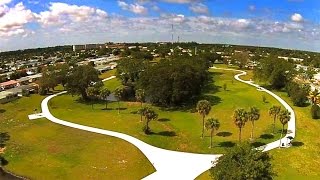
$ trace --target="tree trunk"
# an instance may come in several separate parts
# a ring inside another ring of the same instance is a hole
[[[241,138],[242,128],[239,128],[239,141],[241,144]]]
[[[146,119],[146,129],[149,134],[149,121],[150,120]]]
[[[251,136],[251,140],[253,140],[254,132],[254,120],[252,120],[252,125]]]
[[[88,97],[86,91],[84,90],[85,91],[81,91],[81,94],[84,101],[87,101],[88,99]]]
[[[274,116],[273,125],[273,134],[275,134],[275,127],[276,115]]]
[[[284,125],[283,125],[280,137],[280,138],[279,142],[280,140],[279,149],[281,146],[281,141],[284,129]]]
[[[108,109],[108,100],[106,100],[106,104],[105,105],[107,111]]]
[[[118,114],[120,114],[120,104],[118,100]]]
[[[203,114],[202,123],[203,121],[202,126],[202,138],[204,138],[204,120],[205,116]]]
[[[212,148],[212,141],[213,133],[214,131],[212,129],[211,133],[210,144],[210,148]]]

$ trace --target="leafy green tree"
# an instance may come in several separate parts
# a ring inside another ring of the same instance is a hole
[[[155,120],[158,118],[158,114],[153,110],[150,108],[146,108],[143,113],[145,117],[146,123],[143,129],[145,133],[146,134],[150,134],[151,132],[149,125],[150,121]]]
[[[105,88],[101,90],[100,93],[100,98],[105,101],[105,109],[108,110],[108,97],[111,93],[111,91],[109,89]]]
[[[143,89],[140,89],[136,90],[135,96],[137,101],[139,101],[141,104],[141,109],[143,107],[143,103],[145,99],[145,93]],[[141,111],[140,114],[140,121],[142,121],[142,116],[143,116]]]
[[[115,97],[117,98],[118,106],[118,114],[120,114],[120,101],[123,97],[124,93],[124,87],[122,86],[120,86],[116,88],[114,92]]]
[[[53,66],[49,66],[42,69],[42,77],[40,79],[39,85],[41,89],[45,92],[48,92],[50,88],[51,89],[54,90],[54,89],[58,84],[57,75],[56,77],[55,67]]]
[[[217,131],[220,127],[220,123],[218,119],[211,118],[207,120],[205,124],[206,129],[211,131],[210,134],[210,148],[212,148],[212,140],[214,132],[215,131]]]
[[[146,69],[148,62],[140,59],[128,58],[123,58],[118,62],[117,71],[117,77],[121,79],[123,85],[135,85],[136,81],[140,78],[140,74]]]
[[[272,180],[276,175],[273,169],[271,162],[271,158],[267,152],[263,152],[255,149],[252,149],[249,143],[245,143],[234,147],[227,150],[226,154],[219,158],[216,165],[209,170],[213,179],[218,180]]]
[[[260,110],[256,107],[251,107],[249,112],[248,113],[248,119],[251,123],[252,124],[251,135],[251,139],[252,141],[254,137],[254,133],[255,121],[259,120],[260,116]]]
[[[244,68],[247,64],[250,59],[249,53],[247,52],[241,52],[239,53],[235,53],[232,57],[233,60],[236,61],[240,69]]]
[[[151,65],[149,65],[141,74],[137,84],[137,88],[144,89],[147,97],[150,98],[151,103],[162,106],[170,107],[174,106],[178,106],[189,101],[199,95],[204,86],[208,79],[208,73],[206,63],[203,61],[197,61],[189,58],[184,59],[180,58],[170,60],[170,59],[159,60],[161,62]]]
[[[94,85],[96,83],[102,82],[101,81],[98,76],[99,76],[99,72],[92,67],[87,65],[81,65],[83,66],[78,66],[73,68],[70,74],[71,75],[68,75],[66,88],[69,93],[74,94],[81,94],[81,95],[84,100],[88,100],[87,88]]]
[[[270,57],[260,60],[260,64],[254,71],[254,77],[261,80],[266,81],[270,83],[271,87],[277,89],[281,89],[285,87],[291,80],[294,76],[296,72],[295,69],[295,65],[287,61],[282,59],[278,59],[277,57],[271,56]]]
[[[288,83],[286,88],[287,90],[288,95],[291,99],[294,105],[297,106],[301,107],[305,106],[306,102],[307,102],[309,93],[310,91],[310,87],[308,86],[301,85],[295,82],[292,82]]]
[[[136,100],[140,102],[141,104],[141,109],[143,105],[143,103],[145,100],[145,93],[143,89],[138,89],[137,91],[136,89],[135,96]]]
[[[279,115],[281,110],[281,106],[272,106],[269,110],[269,115],[272,116],[273,116],[273,135],[275,132],[275,126],[276,120]]]
[[[87,94],[91,100],[92,102],[92,110],[93,108],[94,102],[98,97],[100,94],[100,89],[96,87],[92,86],[90,87],[88,87],[87,90]]]
[[[204,136],[204,132],[205,124],[204,120],[206,116],[210,113],[211,109],[211,105],[209,101],[205,100],[200,100],[199,102],[198,100],[197,106],[196,108],[199,114],[201,115],[202,119],[202,133],[201,137],[203,138]]]
[[[66,64],[57,64],[55,68],[56,75],[57,81],[57,83],[59,83],[65,88],[67,81],[69,69],[70,68],[68,64],[64,63]]]
[[[239,142],[241,142],[242,129],[245,125],[248,120],[248,113],[243,109],[239,109],[235,110],[233,117],[235,125],[239,128]]]

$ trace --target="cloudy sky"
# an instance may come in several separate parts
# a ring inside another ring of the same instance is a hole
[[[0,51],[69,44],[100,43],[112,41],[117,42],[144,42],[171,41],[171,26],[174,25],[174,36],[176,40],[179,35],[181,41],[194,41],[208,43],[227,43],[278,47],[308,50],[320,52],[320,0],[0,0]]]

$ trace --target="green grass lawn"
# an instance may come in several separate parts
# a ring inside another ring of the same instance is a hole
[[[199,113],[192,113],[188,110],[183,110],[167,111],[160,108],[154,107],[159,115],[159,120],[151,122],[151,128],[154,134],[150,135],[145,135],[142,131],[143,123],[140,122],[140,117],[136,112],[140,107],[140,103],[130,102],[121,102],[121,108],[125,109],[119,114],[117,112],[117,102],[109,103],[109,107],[113,110],[102,110],[105,104],[95,104],[92,110],[91,104],[82,103],[78,101],[78,97],[73,97],[69,95],[63,95],[55,98],[50,101],[49,105],[52,112],[56,117],[69,121],[85,125],[126,133],[155,146],[167,149],[182,151],[202,153],[224,153],[226,148],[233,146],[238,142],[238,130],[234,124],[232,117],[233,113],[236,108],[248,108],[251,106],[256,106],[261,109],[261,118],[256,124],[255,135],[256,141],[255,145],[261,145],[273,141],[278,135],[271,139],[264,139],[263,134],[269,134],[271,131],[271,119],[268,114],[268,109],[273,105],[279,104],[276,100],[266,94],[268,103],[262,103],[262,94],[253,87],[233,80],[234,73],[229,71],[211,70],[215,82],[208,89],[207,93],[203,94],[203,98],[210,100],[213,106],[212,110],[208,117],[215,117],[219,119],[222,124],[218,133],[214,138],[214,148],[209,149],[209,132],[206,132],[206,136],[204,140],[200,139],[202,122]],[[250,135],[251,124],[248,123],[243,131],[243,139],[248,140]],[[108,87],[117,87],[121,83],[115,79],[104,83]],[[227,92],[222,89],[223,84],[227,84]],[[280,130],[280,123],[278,123],[277,130]]]
[[[116,71],[116,69],[112,69],[114,70],[110,70],[100,74],[99,77],[100,79],[104,79],[109,77],[115,75]]]
[[[28,120],[27,115],[32,113],[35,108],[40,109],[40,103],[44,97],[37,95],[33,95],[30,97],[23,98],[0,106],[1,111],[0,116],[0,132],[8,132],[11,137],[7,143],[7,147],[4,156],[9,162],[5,168],[13,173],[33,179],[130,179],[140,179],[155,171],[144,155],[134,146],[120,139],[96,134],[57,125],[45,119],[34,120],[32,121]]]
[[[103,82],[105,87],[111,91],[112,93],[117,87],[121,86],[121,82],[119,80],[115,79],[110,79],[112,80],[106,81]]]

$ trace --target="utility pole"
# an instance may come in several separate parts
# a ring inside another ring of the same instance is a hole
[[[172,41],[172,45],[174,42],[174,25],[172,23],[172,35],[171,39]]]

